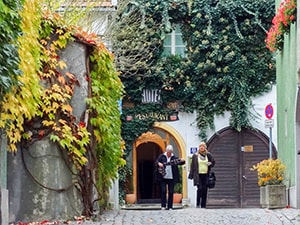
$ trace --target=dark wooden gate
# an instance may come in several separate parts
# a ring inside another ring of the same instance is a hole
[[[210,208],[237,208],[260,207],[259,195],[259,187],[257,183],[257,176],[256,172],[249,169],[258,162],[269,157],[269,138],[260,131],[245,129],[239,132],[231,128],[227,128],[220,131],[211,138],[208,142],[208,149],[213,155],[216,161],[216,166],[212,169],[216,173],[217,179],[216,185],[214,189],[209,189],[207,207]],[[277,158],[277,153],[275,148],[273,145],[272,154],[274,158]]]
[[[155,183],[154,176],[155,166],[155,162],[157,158],[162,152],[158,145],[152,142],[148,142],[140,145],[137,149],[137,203],[141,204],[144,203],[160,203],[160,190],[159,185]]]

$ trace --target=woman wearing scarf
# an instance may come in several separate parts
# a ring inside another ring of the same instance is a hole
[[[197,186],[197,190],[196,207],[199,208],[206,208],[207,194],[207,181],[209,172],[211,168],[215,165],[215,161],[212,155],[212,154],[207,151],[207,147],[205,142],[200,142],[198,152],[194,153],[192,157],[192,161],[191,163],[190,170],[188,178],[193,180],[194,186]]]

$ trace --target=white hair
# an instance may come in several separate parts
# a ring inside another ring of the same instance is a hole
[[[171,145],[167,145],[166,150],[167,151],[173,151],[173,146]]]

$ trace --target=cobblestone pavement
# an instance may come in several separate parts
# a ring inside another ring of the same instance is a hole
[[[174,225],[300,225],[300,210],[291,208],[269,210],[269,209],[254,208],[244,209],[212,209],[190,208],[183,208],[170,211],[168,210],[113,210],[104,212],[100,217],[100,221],[96,222],[87,221],[82,224],[87,225],[159,225],[163,224]]]

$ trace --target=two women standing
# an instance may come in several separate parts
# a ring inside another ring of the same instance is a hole
[[[156,161],[156,165],[157,169],[156,176],[157,181],[160,183],[161,191],[161,205],[162,209],[173,209],[173,198],[174,186],[179,180],[178,165],[182,165],[185,164],[185,160],[182,157],[181,159],[177,157],[173,154],[173,149],[172,145],[168,145],[165,152],[160,155]],[[197,192],[196,205],[197,207],[206,208],[207,194],[207,189],[208,175],[211,169],[215,165],[215,161],[211,153],[207,151],[207,147],[205,142],[200,142],[198,152],[194,153],[192,157],[192,161],[190,167],[188,178],[193,180],[194,186],[197,186]],[[167,187],[168,189],[168,199],[166,199]]]

